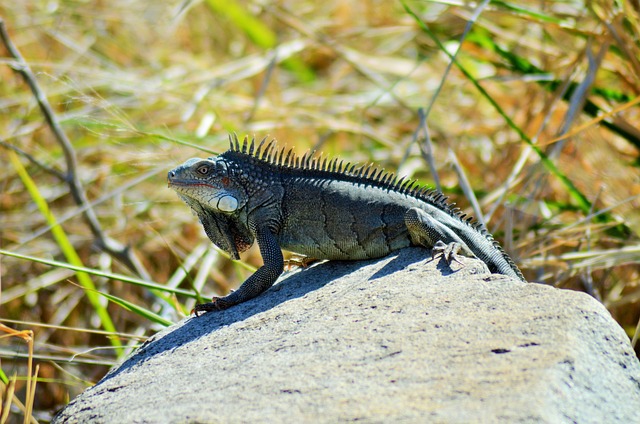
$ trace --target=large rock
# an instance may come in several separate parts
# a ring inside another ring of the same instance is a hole
[[[585,294],[519,282],[503,276],[489,275],[480,261],[463,259],[465,265],[453,271],[439,257],[432,261],[426,249],[407,249],[394,256],[371,262],[329,262],[289,274],[264,295],[226,311],[186,319],[151,338],[126,361],[70,403],[53,422],[327,422],[350,421],[373,422],[475,422],[624,423],[637,422],[640,405],[640,365],[625,334],[601,304]]]

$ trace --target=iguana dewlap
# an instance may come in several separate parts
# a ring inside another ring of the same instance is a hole
[[[168,184],[197,214],[210,240],[234,259],[239,259],[239,254],[257,241],[264,264],[233,293],[196,307],[196,313],[224,309],[257,296],[269,288],[284,271],[283,249],[321,260],[358,260],[378,258],[405,247],[416,245],[428,248],[454,243],[463,254],[481,259],[491,271],[525,280],[515,264],[482,225],[473,223],[450,204],[441,193],[417,186],[415,181],[400,179],[371,166],[358,167],[341,161],[318,158],[310,154],[298,158],[291,151],[276,150],[274,142],[254,144],[246,139],[241,143],[233,136],[228,151],[215,157],[204,159],[192,158],[168,173]]]

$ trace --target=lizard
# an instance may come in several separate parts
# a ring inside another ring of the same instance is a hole
[[[214,297],[211,302],[195,305],[194,314],[226,309],[260,295],[273,285],[284,269],[283,249],[319,260],[361,260],[379,258],[405,247],[420,246],[444,252],[449,260],[456,260],[458,253],[482,260],[492,273],[500,273],[525,282],[524,276],[512,260],[484,226],[464,214],[439,191],[419,185],[416,180],[400,178],[372,165],[360,166],[337,159],[327,159],[309,152],[300,157],[293,153],[293,149],[277,148],[275,140],[249,141],[247,136],[241,143],[235,134],[229,136],[230,147],[226,152],[210,158],[192,158],[168,172],[168,184],[198,217],[209,239],[233,259],[240,259],[239,254],[256,242],[264,263],[238,289],[223,297]]]

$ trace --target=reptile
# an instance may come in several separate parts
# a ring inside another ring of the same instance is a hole
[[[238,289],[223,297],[214,297],[211,302],[197,305],[194,310],[196,314],[225,309],[256,297],[273,285],[284,269],[283,249],[319,260],[361,260],[379,258],[399,249],[411,246],[421,246],[442,251],[455,261],[458,253],[482,260],[492,273],[499,273],[525,281],[520,270],[484,226],[464,214],[439,191],[418,185],[417,181],[395,176],[371,165],[360,166],[336,159],[327,159],[310,152],[300,156],[294,154],[293,149],[277,148],[275,140],[258,142],[245,136],[242,142],[234,135],[229,135],[230,147],[226,152],[206,159],[191,158],[168,173],[168,184],[199,218],[209,239],[234,260],[256,241],[264,263]]]

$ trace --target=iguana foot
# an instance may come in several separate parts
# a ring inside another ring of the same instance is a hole
[[[197,317],[198,317],[208,312],[215,311],[219,311],[230,308],[232,304],[224,300],[224,298],[218,297],[213,297],[211,302],[201,304],[197,304],[191,312]]]
[[[435,244],[432,248],[432,259],[435,259],[436,256],[440,254],[446,260],[449,265],[453,262],[456,262],[461,265],[464,266],[463,262],[459,259],[459,254],[462,249],[462,245],[457,242],[452,242],[447,244],[439,240]]]
[[[294,267],[306,268],[311,265],[321,260],[315,258],[304,256],[294,256],[284,261],[285,269],[289,270]]]

